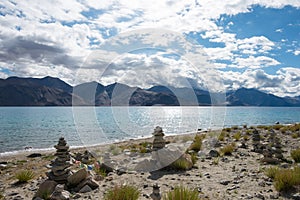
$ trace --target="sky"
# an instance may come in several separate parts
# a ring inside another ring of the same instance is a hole
[[[117,1],[75,0],[51,0],[47,1],[29,0],[24,1],[4,0],[0,3],[0,78],[6,78],[12,76],[41,78],[47,76],[57,77],[72,85],[90,81],[97,81],[105,85],[118,82],[133,86],[148,88],[157,85],[180,87],[192,86],[215,91],[224,91],[235,90],[242,87],[256,89],[279,96],[300,96],[300,0],[228,0],[216,1],[204,0],[182,1],[160,0],[155,1],[121,0]]]

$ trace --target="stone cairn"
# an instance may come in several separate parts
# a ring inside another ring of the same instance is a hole
[[[51,171],[47,173],[47,175],[49,179],[57,182],[58,183],[62,184],[67,182],[67,178],[71,175],[69,167],[71,166],[70,161],[69,147],[66,143],[65,139],[62,137],[61,137],[58,142],[58,144],[54,146],[57,150],[55,154],[56,157],[57,155],[56,159],[51,162]]]
[[[154,136],[153,144],[152,149],[153,150],[155,151],[161,149],[165,147],[166,142],[164,138],[163,139],[164,135],[163,131],[161,127],[157,126],[154,130],[153,136]]]
[[[252,136],[253,148],[253,152],[260,153],[264,152],[263,151],[263,146],[260,141],[261,140],[259,132],[255,129],[253,132]]]
[[[159,188],[158,184],[154,184],[156,185],[153,185],[153,191],[151,195],[149,196],[154,200],[161,200],[160,187]]]
[[[284,159],[284,157],[282,153],[282,146],[278,137],[276,137],[276,134],[274,130],[270,130],[270,134],[268,139],[268,143],[269,143],[266,148],[263,152],[264,159],[262,159],[266,162],[273,163],[277,163]]]

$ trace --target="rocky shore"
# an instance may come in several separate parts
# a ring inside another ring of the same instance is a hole
[[[136,187],[140,192],[139,199],[155,199],[154,193],[164,196],[168,191],[172,191],[177,186],[183,186],[198,191],[199,199],[300,199],[300,185],[296,184],[282,190],[275,184],[275,180],[266,173],[272,166],[281,169],[294,169],[300,166],[290,154],[300,148],[300,124],[284,125],[277,124],[272,126],[263,126],[249,127],[245,126],[228,128],[218,131],[209,131],[177,136],[164,136],[162,128],[158,127],[154,130],[153,138],[134,140],[84,149],[74,149],[70,150],[63,138],[57,138],[56,152],[38,152],[31,154],[14,155],[0,158],[0,199],[47,199],[41,196],[45,195],[50,199],[103,199],[109,190],[119,185],[130,185]],[[25,170],[31,171],[34,175],[30,180],[22,181],[15,176]],[[51,187],[51,191],[48,195],[41,189],[48,180],[47,188]]]

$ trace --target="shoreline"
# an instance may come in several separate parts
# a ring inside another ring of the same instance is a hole
[[[109,145],[122,143],[127,142],[134,140],[138,141],[143,139],[148,140],[153,137],[152,135],[149,135],[145,136],[141,136],[134,138],[126,138],[122,140],[116,140],[105,143],[99,143],[88,145],[74,145],[70,146],[70,149],[73,150],[82,149],[95,148]],[[37,148],[23,149],[10,151],[0,152],[0,158],[3,158],[11,156],[16,156],[25,154],[36,153],[50,153],[56,150],[54,149],[55,142],[52,147],[46,148]],[[201,130],[187,131],[187,132],[175,134],[165,134],[165,138],[177,136],[188,135],[205,132],[212,131],[222,131],[222,129],[203,129]],[[256,128],[260,126],[271,126],[276,125],[274,121],[274,124],[263,124],[247,125],[248,127],[252,126]],[[299,122],[281,124],[279,125],[288,126],[300,123],[300,120]],[[226,126],[223,126],[223,130],[225,128],[233,127],[234,126],[243,127],[244,125],[231,125]],[[59,139],[58,137],[57,140]]]

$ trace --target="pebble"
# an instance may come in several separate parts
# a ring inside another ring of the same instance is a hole
[[[219,182],[221,183],[219,184],[226,185],[227,185],[231,182],[228,180],[223,180]]]

